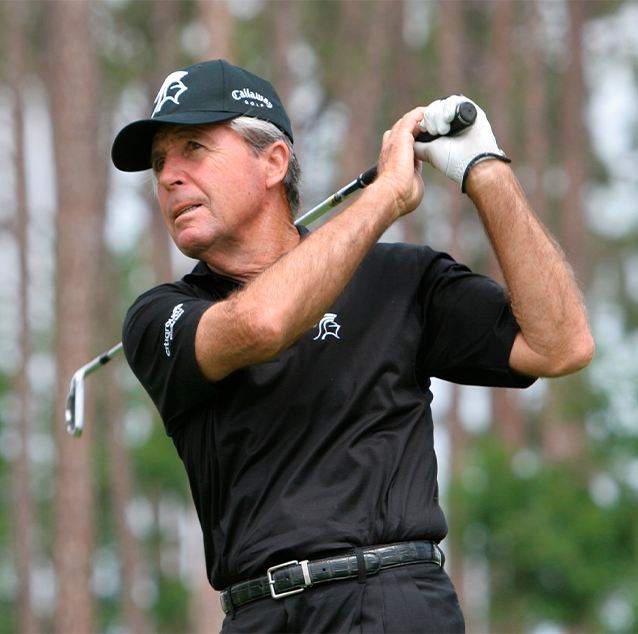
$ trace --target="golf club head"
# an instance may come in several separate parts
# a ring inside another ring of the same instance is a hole
[[[69,434],[74,437],[78,437],[82,434],[83,424],[84,402],[84,381],[85,375],[84,368],[80,368],[72,377],[66,400],[65,413],[65,419],[66,429]]]
[[[115,346],[79,369],[74,374],[71,380],[65,407],[65,423],[67,431],[71,436],[78,437],[82,434],[84,420],[84,407],[85,397],[84,384],[86,376],[94,372],[107,363],[116,355],[123,351],[123,344],[120,343]]]

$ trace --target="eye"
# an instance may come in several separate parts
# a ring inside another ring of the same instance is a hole
[[[196,150],[203,148],[203,147],[199,142],[192,140],[188,142],[188,146],[189,150],[193,151]]]
[[[155,173],[159,173],[163,169],[165,162],[165,157],[159,157],[154,160],[153,166],[152,166]]]

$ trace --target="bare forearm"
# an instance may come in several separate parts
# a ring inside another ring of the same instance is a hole
[[[519,185],[509,167],[499,161],[489,161],[479,164],[471,170],[466,182],[466,191],[476,206],[493,246],[507,284],[513,311],[521,329],[521,336],[512,352],[510,364],[519,371],[536,376],[554,376],[570,373],[587,365],[593,353],[593,343],[581,294],[560,248],[543,227],[528,205]]]

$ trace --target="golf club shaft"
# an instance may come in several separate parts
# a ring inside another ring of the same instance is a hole
[[[77,437],[81,435],[84,421],[84,378],[104,365],[122,350],[121,342],[75,372],[71,380],[70,386],[66,401],[65,416],[66,429],[70,435]],[[378,166],[374,165],[349,184],[335,193],[295,221],[295,225],[306,226],[317,220],[357,191],[366,187],[376,179]],[[446,135],[453,135],[473,124],[476,117],[476,107],[470,102],[463,102],[458,106],[449,131]],[[439,137],[425,132],[418,135],[414,141],[421,142],[430,142]]]

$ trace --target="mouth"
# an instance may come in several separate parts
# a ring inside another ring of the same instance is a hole
[[[185,207],[181,209],[176,212],[174,218],[176,219],[184,214],[189,212],[201,206],[200,204],[193,204]]]

